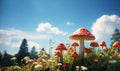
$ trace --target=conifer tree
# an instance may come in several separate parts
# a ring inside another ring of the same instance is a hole
[[[1,68],[2,60],[2,54],[0,50],[0,66]]]
[[[29,55],[28,50],[27,40],[25,39],[23,39],[22,43],[21,43],[19,52],[16,54],[17,59],[17,63],[20,65],[22,65],[21,61],[24,57]]]
[[[13,65],[13,61],[12,63],[11,58],[12,56],[5,51],[4,52],[4,53],[2,57],[2,59],[1,66],[4,67]]]
[[[119,29],[116,28],[112,35],[111,40],[112,40],[111,47],[112,45],[115,41],[120,41],[120,33]]]
[[[31,50],[29,55],[31,59],[37,59],[38,58],[35,46],[33,46]]]

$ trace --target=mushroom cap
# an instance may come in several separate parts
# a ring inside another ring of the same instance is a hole
[[[106,42],[104,41],[103,40],[100,44],[100,46],[106,46]]]
[[[36,61],[32,59],[31,59],[27,61],[29,62],[27,63],[31,64]]]
[[[78,46],[80,45],[76,42],[73,42],[71,46]]]
[[[92,49],[88,48],[84,48],[84,52],[87,53],[91,53],[92,51]]]
[[[98,59],[94,58],[91,60],[94,62],[98,62]]]
[[[67,50],[66,46],[62,43],[60,43],[56,48],[56,50]]]
[[[120,48],[120,42],[119,41],[115,41],[117,42],[114,42],[112,46],[115,48]]]
[[[91,41],[90,46],[95,47],[99,47],[99,44],[96,42],[92,42]]]
[[[108,51],[108,49],[105,45],[102,49],[105,51]]]
[[[84,28],[81,28],[72,33],[69,37],[69,39],[74,40],[81,40],[79,39],[88,40],[94,40],[95,39],[95,35],[94,37],[93,34],[88,31],[88,30]]]
[[[61,57],[61,53],[58,51],[56,52],[55,52],[54,56]]]
[[[64,68],[67,67],[67,63],[65,63],[61,66]]]
[[[77,52],[75,51],[74,51],[71,56],[74,58],[77,58],[78,56]]]

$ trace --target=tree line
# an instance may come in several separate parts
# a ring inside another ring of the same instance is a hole
[[[3,67],[15,65],[14,63],[18,63],[16,65],[22,66],[23,64],[21,60],[26,56],[28,56],[32,59],[37,59],[38,58],[36,48],[34,45],[29,53],[28,50],[28,46],[27,41],[28,40],[24,39],[23,40],[19,48],[20,48],[17,54],[13,55],[8,54],[5,50],[3,54],[0,52],[0,67]],[[13,57],[17,58],[16,59],[16,62],[13,62],[15,61],[10,59]]]

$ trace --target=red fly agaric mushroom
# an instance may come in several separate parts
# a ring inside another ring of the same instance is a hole
[[[61,53],[58,51],[56,52],[55,52],[54,56],[61,57]]]
[[[101,41],[100,46],[102,46],[102,50],[104,53],[103,47],[106,47],[107,46],[105,41],[103,41],[105,40]]]
[[[108,49],[105,45],[102,49],[105,51],[108,51]]]
[[[77,40],[80,41],[80,47],[79,54],[80,58],[83,58],[84,56],[84,41],[87,40],[94,40],[95,38],[96,37],[92,35],[94,34],[91,34],[88,30],[84,28],[81,28],[72,33],[69,37],[69,39],[73,40]]]
[[[94,62],[98,62],[98,59],[95,58],[91,60]]]
[[[85,54],[85,59],[88,55],[88,54],[92,52],[92,49],[90,48],[86,48],[85,46],[84,50]]]
[[[63,57],[62,52],[63,50],[67,50],[67,49],[63,43],[60,43],[56,48],[56,50],[60,50],[61,54],[60,62],[63,63]]]
[[[95,49],[95,47],[99,47],[99,44],[96,42],[92,42],[91,41],[90,46],[93,47],[93,53]]]
[[[116,56],[119,48],[120,50],[120,42],[118,41],[117,41],[113,43],[112,47],[115,48],[115,54]]]
[[[80,45],[76,42],[73,42],[71,46],[73,46],[75,51],[76,51],[76,47]]]
[[[100,46],[103,46],[101,47],[106,46],[106,42],[104,40],[100,43]]]
[[[74,58],[77,58],[78,56],[77,52],[75,51],[74,51],[71,56]]]
[[[28,64],[31,64],[36,61],[32,59],[30,59],[29,61],[28,59]]]
[[[54,56],[58,57],[59,61],[60,61],[61,54],[58,50],[57,52],[55,52]]]
[[[84,48],[84,52],[87,53],[91,53],[93,51],[89,48]]]
[[[105,46],[103,46],[102,49],[104,51],[105,55],[107,55],[106,52],[107,54],[108,48]]]
[[[56,50],[60,50],[60,51],[64,50],[68,50],[67,49],[63,43],[60,43],[56,48]]]

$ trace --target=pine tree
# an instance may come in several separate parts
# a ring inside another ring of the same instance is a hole
[[[30,54],[29,54],[31,59],[37,59],[38,58],[37,53],[35,47],[36,46],[33,46],[30,52]]]
[[[2,60],[2,54],[0,50],[0,66],[1,68]]]
[[[19,52],[16,54],[17,59],[17,63],[20,65],[22,65],[21,60],[21,59],[25,58],[24,57],[29,55],[28,50],[27,40],[25,39],[24,38],[21,44]]]
[[[1,66],[4,67],[13,65],[13,61],[12,63],[11,58],[12,56],[5,51],[4,52],[2,59]]]
[[[112,35],[111,40],[112,40],[111,47],[112,45],[115,41],[120,41],[120,33],[119,29],[116,28]]]

